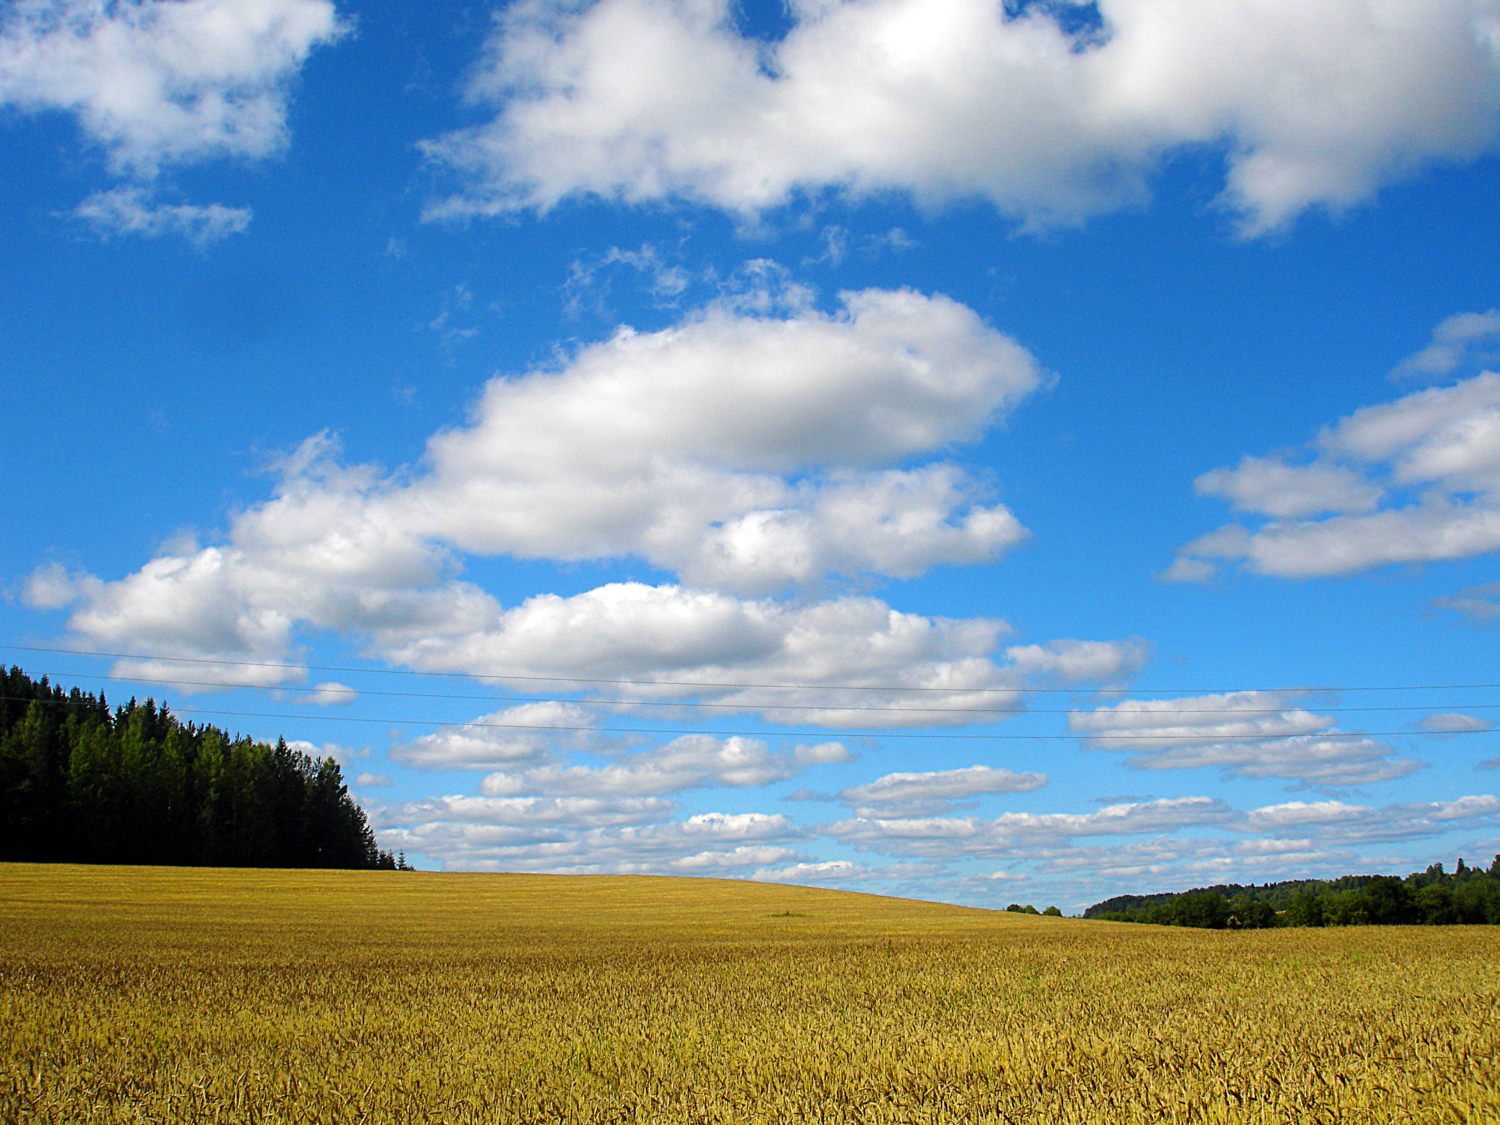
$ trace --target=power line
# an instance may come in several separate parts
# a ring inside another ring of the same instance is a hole
[[[1310,732],[1305,735],[1270,734],[1207,736],[1200,734],[1166,735],[1098,732],[1077,734],[959,734],[947,732],[845,731],[859,737],[911,739],[915,738],[981,741],[1053,741],[1089,738],[1113,741],[1175,741],[1188,740],[1209,743],[1266,741],[1302,737],[1345,739],[1410,735],[1412,731]],[[393,726],[415,725],[448,728],[632,734],[701,735],[712,737],[793,738],[828,739],[834,735],[832,731],[766,731],[533,724],[324,715],[317,717],[319,721],[377,723]],[[310,716],[295,714],[237,711],[187,707],[168,707],[170,713],[307,721]],[[53,699],[46,703],[83,707],[92,706],[85,700]],[[0,702],[33,702],[30,697],[0,696]],[[1456,731],[1443,734],[1488,733],[1479,731]]]
[[[554,703],[587,705],[770,711],[790,710],[933,714],[1015,715],[1027,714],[1064,715],[1097,713],[1074,708],[1035,708],[1022,706],[1006,708],[916,707],[828,704],[756,704],[685,700],[600,699],[559,696],[519,696],[385,691],[344,687],[288,687],[284,685],[228,684],[221,682],[67,672],[55,674],[72,678],[136,684],[263,691],[304,691],[318,693],[376,697],[476,701],[494,703]],[[1184,708],[1161,714],[1164,719],[1179,715],[1237,715],[1280,714],[1292,709],[1287,707],[1247,708]],[[1336,713],[1429,711],[1436,705],[1379,705],[1360,707],[1316,707],[1319,712]],[[1473,710],[1500,708],[1500,703],[1444,703],[1446,707]],[[966,689],[952,689],[957,695]]]
[[[112,652],[50,647],[0,644],[0,650],[31,652],[145,661],[165,661],[217,666],[271,668],[299,672],[307,671],[469,679],[504,683],[512,681],[624,685],[628,686],[821,691],[865,691],[898,692],[1078,694],[1102,689],[1045,687],[1022,685],[1003,687],[961,687],[817,683],[803,684],[551,676],[528,674],[502,674],[299,664],[270,661],[253,661]],[[1137,693],[1162,694],[1213,694],[1478,690],[1500,688],[1500,683],[1468,683],[1462,684],[1374,685],[1352,686],[1313,685],[1273,688],[1136,688]],[[258,686],[214,684],[221,687]]]

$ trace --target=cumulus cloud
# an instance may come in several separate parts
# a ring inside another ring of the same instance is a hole
[[[1428,346],[1399,363],[1391,372],[1391,379],[1416,378],[1440,379],[1447,376],[1462,366],[1476,361],[1488,363],[1500,358],[1500,310],[1491,309],[1483,313],[1461,313],[1445,319],[1434,330]]]
[[[727,874],[803,858],[783,844],[807,835],[784,817],[761,814],[702,814],[677,823],[667,819],[678,807],[670,796],[689,789],[760,788],[817,766],[849,761],[852,755],[836,741],[774,750],[758,739],[688,735],[638,752],[619,752],[605,765],[569,765],[556,738],[544,732],[500,732],[478,724],[400,747],[389,756],[423,767],[474,768],[503,755],[515,755],[514,766],[483,778],[478,796],[449,796],[380,807],[375,818],[384,842],[439,857],[457,866],[497,866],[520,869],[640,871]],[[578,716],[570,705],[529,704],[497,718],[572,721]]]
[[[1383,490],[1348,468],[1327,464],[1291,465],[1276,457],[1260,458],[1246,456],[1235,469],[1216,469],[1195,479],[1194,488],[1200,495],[1220,497],[1229,501],[1236,510],[1283,518],[1294,518],[1330,513],[1371,510],[1379,503]]]
[[[165,200],[160,177],[163,170],[216,158],[261,159],[286,145],[288,100],[296,78],[312,51],[345,35],[350,27],[327,0],[18,0],[0,16],[0,106],[30,113],[57,112],[72,116],[86,140],[104,152],[111,172],[132,182],[90,195],[71,214],[101,236],[182,237],[202,248],[247,229],[253,215],[249,208]]]
[[[839,883],[866,879],[877,873],[870,868],[844,859],[816,862],[803,862],[777,868],[761,868],[750,876],[754,881],[802,885],[806,884]]]
[[[326,758],[332,759],[345,769],[350,768],[353,763],[369,758],[371,754],[370,747],[352,748],[333,743],[316,744],[305,740],[287,740],[288,748],[309,758],[315,760]]]
[[[1228,525],[1184,545],[1165,577],[1178,580],[1205,580],[1222,564],[1237,564],[1257,573],[1287,577],[1310,577],[1343,574],[1394,563],[1419,563],[1465,558],[1500,550],[1500,373],[1487,372],[1447,387],[1433,387],[1385,404],[1364,407],[1324,429],[1311,445],[1312,463],[1292,466],[1277,458],[1246,458],[1237,468],[1215,470],[1197,479],[1199,492],[1222,496],[1246,513],[1270,517],[1260,523]]]
[[[1448,801],[1399,803],[1378,807],[1352,805],[1337,801],[1310,803],[1294,802],[1257,809],[1245,815],[1242,825],[1244,831],[1255,833],[1310,835],[1312,839],[1326,846],[1352,846],[1437,835],[1459,822],[1492,821],[1500,812],[1500,799],[1493,795],[1471,795]]]
[[[672,803],[662,799],[572,800],[568,806],[538,798],[540,809],[561,814],[548,821],[526,819],[526,809],[496,798],[447,798],[429,805],[413,803],[380,813],[381,844],[435,857],[453,869],[602,873],[703,874],[708,867],[714,875],[747,874],[766,863],[794,857],[786,845],[806,841],[810,834],[784,817],[758,813],[704,813],[677,822],[662,819]],[[474,817],[464,800],[482,802]]]
[[[665,797],[622,791],[582,791],[553,795],[446,797],[390,805],[369,802],[383,846],[425,855],[457,869],[723,875],[795,883],[833,882],[850,887],[893,882],[910,893],[963,898],[998,893],[1003,884],[1046,874],[1051,885],[1100,898],[1155,875],[1185,886],[1353,871],[1366,846],[1421,840],[1500,824],[1500,798],[1489,794],[1372,806],[1339,800],[1293,801],[1241,811],[1218,799],[1200,796],[1121,802],[1085,813],[1006,813],[994,818],[942,815],[861,815],[815,829],[765,813],[709,813],[671,820],[676,803]],[[896,862],[866,863],[816,854],[819,835],[864,854]],[[963,783],[936,772],[926,782],[951,794]]]
[[[1107,642],[1060,639],[1041,644],[1008,647],[1005,654],[1015,670],[1024,674],[1046,677],[1070,683],[1094,682],[1107,684],[1135,674],[1144,666],[1150,654],[1149,644],[1139,639]]]
[[[977,764],[966,768],[942,771],[887,774],[868,784],[847,788],[837,795],[838,799],[856,810],[857,815],[868,817],[917,816],[946,811],[953,803],[984,794],[1003,792],[1026,792],[1046,786],[1047,775],[1036,773],[1017,773],[1006,769]]]
[[[774,751],[759,740],[738,736],[722,739],[697,734],[683,736],[649,750],[628,755],[606,766],[573,766],[551,763],[515,772],[497,772],[482,779],[481,792],[492,797],[525,794],[568,795],[666,795],[693,788],[722,787],[759,787],[790,778],[814,765],[848,761],[853,756],[839,742],[795,747],[788,751]]]
[[[1204,797],[1186,797],[1108,806],[1089,813],[1006,813],[992,820],[972,817],[919,817],[897,818],[863,817],[837,822],[825,829],[831,837],[862,850],[871,850],[893,855],[938,858],[953,856],[1018,854],[1049,842],[1081,837],[1149,834],[1225,823],[1233,818],[1233,810],[1221,800]]]
[[[312,691],[298,697],[298,702],[326,706],[346,706],[356,701],[360,693],[356,690],[336,682],[326,682],[315,685]]]
[[[320,434],[280,460],[274,497],[233,516],[225,543],[173,545],[133,574],[112,583],[48,566],[33,575],[28,595],[35,605],[74,606],[69,625],[87,641],[172,656],[284,661],[300,628],[327,630],[360,638],[376,655],[421,669],[479,674],[686,681],[684,694],[701,684],[871,685],[790,699],[780,688],[712,689],[727,701],[775,715],[825,725],[961,725],[973,716],[954,711],[1013,707],[1026,676],[1111,681],[1134,672],[1146,655],[1140,642],[1060,641],[995,653],[1007,625],[993,619],[947,620],[900,613],[873,596],[791,601],[764,596],[796,587],[818,593],[837,575],[913,576],[934,565],[991,560],[1026,535],[1007,508],[980,500],[982,486],[950,461],[922,461],[985,432],[1045,379],[1030,355],[957,302],[907,291],[845,293],[835,314],[787,301],[751,286],[735,304],[714,304],[657,333],[619,332],[546,368],[490,381],[465,424],[434,435],[421,465],[394,473],[339,462],[337,442]],[[683,575],[684,584],[615,583],[566,598],[541,594],[509,608],[454,574],[467,554],[574,560],[632,555]],[[300,669],[260,669],[261,680],[299,679]]]
[[[314,49],[337,39],[349,29],[328,0],[67,0],[17,0],[0,21],[0,102],[29,112],[62,111],[74,116],[85,136],[105,150],[115,171],[147,179],[162,166],[220,156],[265,157],[285,144],[287,103],[293,79]]]
[[[568,560],[634,554],[700,585],[749,593],[818,581],[829,573],[911,576],[939,563],[991,560],[1025,538],[1024,530],[1004,506],[983,503],[983,489],[949,462],[899,469],[893,464],[976,438],[1044,380],[1031,356],[956,302],[906,291],[845,293],[834,316],[804,308],[784,316],[747,313],[718,304],[656,334],[622,330],[608,341],[583,348],[560,368],[490,381],[467,427],[437,435],[429,445],[430,474],[399,492],[379,488],[365,502],[391,522],[466,550]]]
[[[515,845],[545,841],[573,841],[591,830],[659,822],[675,810],[675,802],[655,797],[503,797],[450,795],[424,798],[382,809],[375,819],[377,827],[416,825],[415,831],[447,824],[463,832],[475,832],[493,842]]]
[[[1069,715],[1069,729],[1095,748],[1130,751],[1124,764],[1139,769],[1218,768],[1228,777],[1293,779],[1309,786],[1332,787],[1366,784],[1405,776],[1423,767],[1421,762],[1395,757],[1395,748],[1376,739],[1339,733],[1330,717],[1316,715],[1295,705],[1302,693],[1246,691],[1167,700],[1131,700]]]
[[[219,607],[243,607],[254,587],[299,585],[308,591],[275,600],[316,600],[339,582],[386,589],[429,584],[460,552],[571,560],[634,556],[679,574],[695,586],[746,594],[817,585],[834,575],[914,576],[937,564],[992,561],[1027,536],[1010,510],[985,500],[986,488],[950,461],[904,464],[978,437],[1045,381],[1032,356],[956,302],[906,291],[844,293],[839,312],[746,313],[719,303],[655,334],[628,331],[581,349],[558,366],[489,381],[467,424],[434,435],[421,469],[392,475],[338,463],[336,441],[320,434],[284,460],[275,498],[234,518],[228,543],[193,553],[171,553],[98,595],[102,616],[128,619],[129,605],[174,582],[208,592]],[[273,650],[291,621],[275,614],[263,621],[222,622],[224,638]],[[369,613],[349,595],[338,595],[333,616]]]
[[[676,197],[752,214],[807,193],[904,191],[927,205],[976,196],[1033,225],[1068,222],[1147,199],[1149,180],[1167,155],[1186,146],[1220,146],[1227,162],[1223,199],[1251,234],[1279,227],[1309,207],[1348,208],[1432,162],[1470,159],[1493,145],[1500,99],[1495,0],[1417,0],[1396,6],[1371,0],[1334,0],[1312,7],[1290,0],[1212,6],[1187,0],[1099,0],[1100,26],[1070,33],[1039,3],[1020,12],[982,0],[886,0],[792,5],[792,27],[778,43],[753,41],[738,33],[728,0],[606,0],[586,5],[530,0],[505,7],[467,90],[470,102],[496,110],[491,121],[429,140],[424,151],[459,177],[458,192],[431,205],[429,215],[449,218],[548,206],[582,193],[632,202]]]
[[[556,746],[580,745],[583,729],[597,724],[594,712],[573,704],[545,701],[523,704],[486,715],[464,725],[450,727],[394,746],[388,754],[391,759],[418,768],[441,769],[498,769],[517,764],[538,763],[547,758]]]
[[[1334,725],[1331,718],[1315,715],[1294,705],[1302,694],[1294,692],[1243,691],[1166,700],[1128,700],[1087,711],[1072,711],[1068,717],[1070,731],[1085,736],[1093,747],[1136,751],[1174,745],[1208,745],[1230,738],[1286,737],[1325,732]]]
[[[1260,881],[1320,874],[1334,876],[1356,870],[1363,846],[1435,838],[1453,831],[1494,825],[1500,817],[1500,797],[1476,794],[1454,800],[1367,806],[1336,801],[1290,802],[1240,812],[1221,801],[1200,797],[1118,804],[1091,814],[1013,814],[992,820],[947,817],[865,818],[840,822],[827,828],[832,837],[865,853],[943,863],[946,870],[969,861],[1007,864],[995,877],[973,876],[947,883],[956,894],[982,880],[997,888],[1006,880],[1022,877],[1018,866],[1048,877],[1049,884],[1086,902],[1126,890],[1168,890],[1226,882]]]

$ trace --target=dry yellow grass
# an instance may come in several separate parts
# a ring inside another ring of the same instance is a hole
[[[1500,1122],[1500,931],[1465,928],[1212,933],[1001,914],[818,890],[714,881],[631,878],[0,866],[0,1120],[7,1122],[825,1122]]]

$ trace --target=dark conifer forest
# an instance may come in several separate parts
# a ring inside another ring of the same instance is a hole
[[[151,699],[111,709],[105,698],[31,679],[13,666],[0,682],[0,860],[54,862],[332,868],[396,868],[397,859],[380,851],[364,814],[348,792],[339,765],[333,758],[315,758],[288,747],[283,738],[272,746],[207,725],[185,724]]]

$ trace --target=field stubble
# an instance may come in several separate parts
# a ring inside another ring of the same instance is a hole
[[[1220,933],[1030,917],[794,887],[677,879],[0,866],[0,1121],[72,1124],[112,1122],[913,1122],[1500,1122],[1500,932],[1485,928],[1364,928]]]

